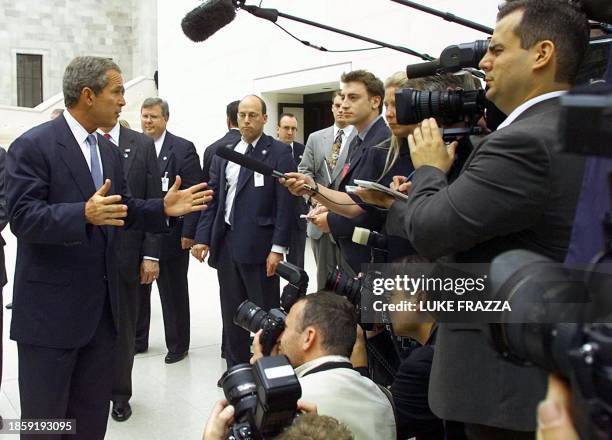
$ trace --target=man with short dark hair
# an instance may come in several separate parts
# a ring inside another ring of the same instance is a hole
[[[338,191],[345,191],[345,187],[352,184],[353,179],[359,175],[359,170],[364,164],[362,159],[367,148],[376,145],[390,137],[391,133],[381,113],[384,99],[384,86],[381,80],[370,72],[363,70],[357,70],[342,74],[341,80],[343,84],[340,94],[342,101],[342,110],[347,123],[352,124],[357,131],[357,135],[350,144],[347,162],[342,170],[338,187]],[[370,261],[370,248],[352,242],[353,229],[357,226],[367,226],[366,214],[350,219],[335,213],[326,211],[313,217],[312,222],[324,232],[330,232],[340,247],[342,258],[340,262],[343,270],[351,276],[356,275],[360,270],[361,264]]]
[[[295,207],[291,232],[291,239],[287,261],[292,264],[304,269],[304,260],[306,237],[306,221],[299,216],[306,214],[309,209],[304,199],[300,197],[295,200]],[[277,129],[277,137],[279,141],[288,145],[291,149],[292,154],[296,167],[299,165],[304,154],[305,146],[295,140],[298,128],[298,121],[294,114],[290,113],[282,113],[279,117]]]
[[[434,120],[425,120],[408,139],[415,171],[408,201],[391,205],[386,224],[389,234],[407,237],[420,255],[433,259],[451,254],[456,262],[489,262],[499,253],[517,248],[530,250],[561,262],[566,254],[585,162],[581,158],[555,153],[560,143],[558,136],[559,98],[573,82],[588,44],[588,24],[585,16],[568,2],[556,0],[516,0],[505,4],[500,10],[497,23],[486,54],[479,64],[486,74],[487,97],[509,117],[476,147],[457,179],[448,185],[446,174],[453,161],[455,144],[445,145]],[[546,372],[534,367],[515,366],[497,354],[490,343],[489,326],[475,323],[440,323],[431,375],[429,402],[435,414],[444,419],[464,422],[469,439],[525,439],[534,437],[536,405],[544,396],[546,388]]]
[[[228,131],[224,136],[210,145],[204,150],[203,157],[203,175],[204,181],[208,182],[210,178],[210,167],[214,156],[218,148],[225,146],[234,146],[240,139],[240,131],[238,127],[238,122],[237,118],[239,99],[228,104],[226,108],[226,123]]]
[[[302,400],[315,404],[319,414],[331,416],[346,424],[358,440],[381,439],[396,439],[396,428],[392,405],[388,397],[380,390],[376,384],[353,369],[349,359],[356,339],[357,320],[354,306],[344,297],[328,292],[318,292],[305,296],[293,305],[285,319],[285,329],[279,338],[278,353],[286,355],[294,368],[302,389]],[[260,330],[255,337],[253,363],[262,356],[259,341]]]
[[[168,365],[177,362],[187,357],[190,341],[190,320],[189,295],[187,274],[189,265],[189,250],[193,244],[198,215],[189,215],[177,220],[170,232],[162,237],[161,256],[159,260],[160,268],[159,276],[156,280],[161,300],[166,344],[168,352],[164,360]],[[202,180],[202,170],[199,164],[199,158],[193,143],[168,131],[166,127],[169,119],[169,107],[167,101],[157,97],[145,99],[141,107],[141,121],[143,132],[154,141],[161,177],[161,188],[164,195],[179,175],[182,180],[182,187],[187,187]],[[150,321],[150,300],[151,284],[142,285],[140,310],[136,338],[136,353],[147,351]]]
[[[13,142],[7,154],[6,171],[7,202],[11,229],[19,241],[13,293],[14,306],[11,324],[11,338],[17,341],[19,361],[19,385],[22,419],[76,419],[74,439],[102,439],[105,434],[112,388],[114,348],[118,323],[116,227],[126,226],[151,232],[166,232],[169,216],[176,217],[201,210],[212,194],[201,183],[186,190],[179,190],[180,178],[163,199],[140,200],[129,197],[124,177],[120,153],[112,143],[94,133],[99,126],[114,126],[125,103],[123,81],[119,67],[109,59],[98,57],[76,57],[66,68],[63,79],[64,98],[67,109],[61,116],[27,131]],[[36,434],[22,434],[22,439],[41,438]]]
[[[200,261],[204,260],[210,251],[209,265],[216,269],[219,282],[221,307],[224,335],[225,357],[228,367],[248,361],[250,340],[247,332],[233,323],[233,317],[238,307],[247,298],[265,310],[278,306],[280,293],[279,279],[275,274],[278,263],[283,260],[290,242],[290,232],[291,218],[287,213],[293,212],[295,200],[273,176],[265,176],[224,159],[217,155],[212,161],[209,185],[216,193],[215,199],[199,220],[192,255]],[[259,96],[249,95],[239,102],[238,115],[241,138],[233,148],[237,152],[262,162],[283,173],[290,172],[296,169],[291,153],[286,145],[264,134],[263,129],[267,119],[265,102]]]

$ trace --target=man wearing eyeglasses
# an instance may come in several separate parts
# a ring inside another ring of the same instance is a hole
[[[215,156],[211,164],[209,186],[215,190],[216,197],[199,220],[192,255],[202,262],[210,252],[209,265],[217,270],[219,280],[226,360],[228,367],[249,361],[249,333],[234,324],[233,317],[239,305],[247,298],[265,310],[279,306],[280,286],[275,271],[279,262],[283,260],[290,243],[292,217],[288,214],[295,210],[296,197],[287,192],[274,177],[262,175]],[[267,119],[265,102],[257,96],[249,95],[240,102],[238,109],[238,123],[242,137],[233,149],[284,173],[295,171],[296,167],[290,148],[262,132]]]

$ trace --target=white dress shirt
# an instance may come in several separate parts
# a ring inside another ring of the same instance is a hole
[[[225,211],[224,215],[225,223],[231,225],[230,217],[236,193],[236,190],[240,172],[241,166],[235,163],[228,161],[225,171],[226,185],[229,189],[226,196],[225,205]],[[249,144],[242,137],[234,149],[237,153],[245,154]],[[289,251],[286,247],[273,244],[271,251],[284,254]],[[251,143],[254,151],[261,137],[261,135]]]
[[[115,126],[107,133],[111,136],[108,140],[114,144],[114,145],[119,146],[120,126],[121,125],[117,122]],[[104,136],[105,132],[98,128],[97,131],[100,135]]]
[[[166,135],[167,130],[163,130],[165,131],[161,134],[159,138],[154,141],[155,148],[157,157],[159,158],[160,154]]]
[[[62,115],[67,122],[69,127],[81,150],[89,168],[91,173],[90,151],[90,147],[86,140],[89,134],[85,128],[71,115],[69,110],[65,110]],[[98,160],[100,161],[100,169],[102,173],[102,176],[104,176],[104,172],[101,160],[101,156],[99,150],[96,137],[95,141],[97,145],[94,147],[98,150],[97,153]]]
[[[497,131],[509,125],[513,122],[525,111],[536,104],[545,100],[556,98],[565,94],[567,92],[564,90],[562,91],[558,91],[546,93],[533,98],[525,102],[512,111],[504,121],[498,126]]]

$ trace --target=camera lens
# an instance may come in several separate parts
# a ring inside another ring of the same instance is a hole
[[[236,418],[239,422],[243,420],[244,416],[249,413],[254,413],[257,405],[257,390],[251,366],[245,363],[236,365],[225,372],[221,378],[221,382],[224,394],[229,403],[234,406],[235,410]]]
[[[345,296],[353,305],[358,306],[360,302],[361,281],[347,276],[337,269],[329,273],[326,282],[325,288],[339,295]]]
[[[247,300],[241,303],[236,312],[233,321],[235,324],[251,332],[255,333],[262,328],[267,316],[267,313],[255,304]]]
[[[413,89],[407,88],[396,91],[396,115],[398,123],[404,125],[421,123],[424,119],[432,117],[439,118],[445,124],[463,121],[467,118],[477,117],[483,114],[486,102],[485,92],[481,90],[465,91],[461,90],[445,91],[420,91]]]

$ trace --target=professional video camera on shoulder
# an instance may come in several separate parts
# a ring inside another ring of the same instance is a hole
[[[301,387],[293,368],[285,356],[266,356],[257,360],[253,366],[246,364],[239,364],[227,370],[221,378],[222,387],[226,398],[235,409],[235,422],[229,429],[227,438],[233,440],[259,440],[272,438],[278,434],[287,426],[291,424],[296,415],[297,409],[297,402],[302,393]]]

